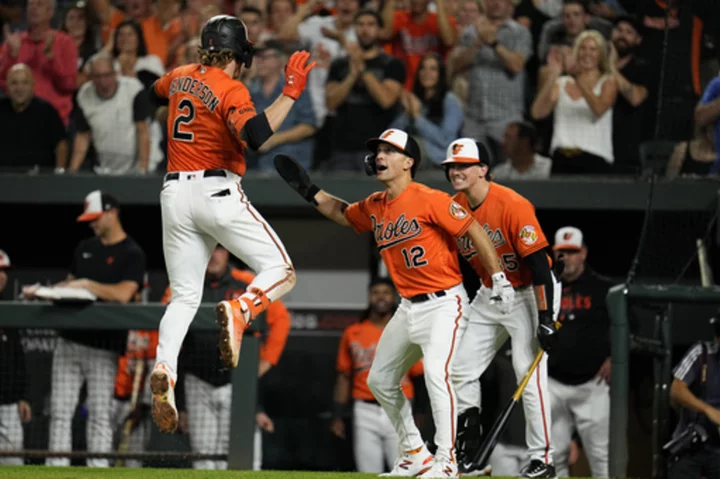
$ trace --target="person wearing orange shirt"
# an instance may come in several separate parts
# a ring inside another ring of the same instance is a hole
[[[295,160],[283,155],[275,156],[277,172],[304,198],[314,204],[318,211],[338,224],[351,227],[358,233],[372,231],[382,258],[402,299],[397,311],[383,330],[367,380],[368,386],[389,417],[399,437],[399,456],[390,474],[396,476],[455,477],[458,472],[455,454],[456,400],[450,374],[457,347],[466,327],[467,295],[462,283],[456,240],[465,237],[475,245],[486,268],[492,273],[493,303],[501,311],[507,311],[514,297],[514,290],[500,269],[500,263],[492,243],[472,216],[446,193],[413,181],[422,157],[417,141],[402,130],[390,129],[365,143],[370,152],[365,159],[368,174],[376,177],[386,187],[361,201],[350,204],[325,192],[312,183],[307,173]],[[410,404],[399,388],[400,380],[422,355],[424,374],[435,427],[436,457],[429,452],[414,421]]]
[[[457,359],[452,375],[458,398],[458,453],[460,473],[489,473],[489,467],[484,464],[474,465],[473,460],[480,446],[480,384],[478,380],[509,336],[512,340],[512,361],[518,383],[525,376],[540,349],[550,351],[554,338],[561,297],[560,284],[551,269],[552,252],[536,217],[533,204],[511,189],[492,182],[488,173],[490,154],[486,146],[470,138],[462,138],[450,143],[444,163],[448,178],[457,193],[453,199],[464,208],[468,209],[487,233],[501,259],[501,265],[515,292],[510,314],[499,315],[489,306],[493,295],[491,273],[480,260],[475,246],[464,238],[459,240],[459,251],[478,274],[482,284],[469,308],[469,325],[459,347]],[[555,478],[550,437],[550,398],[547,375],[547,354],[542,359],[521,396],[527,425],[526,439],[530,461],[519,473],[528,478]]]
[[[114,389],[115,411],[114,423],[119,429],[118,433],[122,435],[126,421],[132,421],[132,428],[127,441],[127,453],[139,453],[147,450],[151,434],[150,405],[150,392],[145,380],[153,363],[158,341],[158,330],[130,330],[128,334],[126,352],[118,360]],[[133,407],[131,400],[133,392],[135,375],[140,373],[136,404]],[[142,467],[142,460],[129,459],[124,461],[124,467],[135,468]],[[137,364],[142,361],[142,365]]]
[[[209,19],[202,28],[199,63],[175,68],[156,81],[150,89],[154,104],[167,104],[167,171],[160,194],[164,259],[173,296],[159,325],[159,339],[155,367],[149,379],[153,396],[153,417],[161,432],[172,433],[178,426],[178,414],[174,397],[178,355],[183,341],[201,301],[205,269],[216,244],[221,243],[258,274],[240,297],[221,301],[216,308],[222,346],[221,353],[227,367],[234,368],[238,364],[243,334],[249,323],[295,286],[295,271],[291,260],[280,238],[250,202],[241,184],[246,170],[245,146],[257,151],[278,130],[305,87],[308,75],[315,63],[307,64],[310,54],[301,50],[292,54],[285,68],[285,84],[279,97],[261,113],[257,112],[246,87],[238,79],[243,69],[252,66],[254,50],[243,21],[228,15],[219,15]]]
[[[189,434],[191,447],[194,452],[208,454],[228,454],[232,395],[231,372],[220,358],[216,333],[211,331],[193,331],[186,336],[179,360],[179,388],[180,430]],[[252,272],[231,266],[229,262],[229,251],[222,246],[217,246],[211,256],[206,271],[202,302],[216,303],[222,300],[241,296],[255,277]],[[271,303],[265,314],[266,331],[257,334],[264,336],[260,350],[258,377],[262,378],[273,367],[277,364],[283,352],[291,327],[291,320],[289,312],[281,301]],[[261,429],[271,434],[275,428],[273,422],[259,404],[256,414],[257,426],[254,443],[254,470],[260,470],[262,461]],[[227,469],[227,461],[197,460],[193,463],[194,469]],[[168,287],[162,300],[166,305],[170,300],[172,292]]]
[[[342,439],[346,438],[345,419],[351,397],[353,401],[353,445],[356,469],[360,472],[369,473],[383,473],[387,465],[393,465],[398,455],[398,437],[388,416],[384,412],[367,385],[367,379],[377,346],[384,328],[388,323],[397,307],[397,293],[391,280],[387,278],[378,278],[371,282],[369,290],[369,305],[367,318],[348,327],[344,332],[340,342],[337,359],[337,378],[334,391],[334,413],[331,425],[331,432]],[[410,378],[420,376],[424,373],[421,359],[411,367],[407,375],[402,378],[400,384],[406,397],[412,402],[415,391]]]
[[[428,10],[429,0],[409,0],[409,9],[399,11],[395,9],[395,0],[387,0],[384,4],[382,15],[384,26],[380,38],[389,42],[390,53],[402,60],[406,68],[405,89],[412,91],[414,78],[423,56],[429,53],[438,53],[444,58],[454,45],[458,37],[456,21],[444,0],[434,0],[436,7],[436,13]]]

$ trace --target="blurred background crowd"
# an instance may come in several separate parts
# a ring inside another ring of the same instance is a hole
[[[242,19],[257,50],[252,67],[242,75],[258,111],[264,109],[282,89],[284,64],[292,51],[306,48],[318,66],[311,72],[308,87],[279,132],[257,152],[248,152],[249,167],[263,172],[271,168],[270,158],[279,151],[294,156],[307,167],[325,171],[361,171],[365,140],[392,126],[409,130],[422,144],[425,170],[438,168],[449,142],[461,135],[483,140],[491,146],[496,179],[543,178],[558,174],[632,175],[649,165],[668,176],[710,174],[718,157],[714,133],[718,128],[720,83],[712,81],[718,74],[718,6],[711,0],[303,0],[78,0],[1,0],[0,11],[3,44],[0,56],[0,121],[5,126],[0,134],[5,150],[0,166],[4,171],[70,173],[87,170],[102,174],[148,174],[165,172],[166,111],[149,103],[147,92],[153,82],[172,67],[198,61],[199,30],[209,17],[226,12]]]

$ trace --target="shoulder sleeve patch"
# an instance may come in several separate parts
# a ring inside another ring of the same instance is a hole
[[[538,235],[536,231],[534,226],[530,225],[524,225],[519,234],[519,239],[525,244],[529,246],[535,244],[538,239]]]
[[[449,209],[450,215],[454,218],[458,220],[463,220],[468,217],[468,213],[466,209],[461,206],[460,204],[455,201],[451,201]]]

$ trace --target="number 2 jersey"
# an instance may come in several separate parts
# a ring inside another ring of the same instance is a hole
[[[153,88],[156,95],[169,100],[168,111],[168,172],[205,170],[210,169],[226,169],[242,176],[246,168],[244,152],[245,144],[240,134],[246,122],[257,114],[247,89],[241,82],[234,80],[221,69],[197,64],[191,64],[179,67],[167,73],[155,82]]]
[[[400,295],[406,298],[448,289],[462,283],[456,240],[464,235],[473,223],[473,218],[466,209],[454,201],[447,193],[413,182],[397,197],[391,200],[387,196],[387,191],[378,192],[359,202],[351,204],[345,211],[345,217],[356,232],[373,231],[378,248]]]
[[[549,246],[546,238],[535,215],[535,208],[528,200],[510,188],[491,182],[485,200],[475,209],[470,208],[467,198],[463,193],[456,194],[453,199],[464,208],[470,211],[476,220],[486,231],[495,247],[502,268],[507,278],[515,288],[533,285],[532,272],[522,259]],[[473,244],[466,238],[461,238],[458,243],[460,253],[471,265],[481,279],[484,286],[492,287],[491,275],[487,272],[477,255]]]

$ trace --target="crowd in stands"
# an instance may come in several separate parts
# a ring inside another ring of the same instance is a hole
[[[153,82],[173,67],[198,61],[199,32],[207,19],[222,12],[241,17],[257,50],[252,66],[241,75],[258,110],[264,109],[283,89],[283,68],[290,52],[308,49],[318,66],[311,72],[307,87],[280,130],[257,151],[246,151],[249,169],[269,171],[276,153],[290,154],[308,168],[325,171],[361,171],[365,140],[391,127],[407,130],[419,141],[423,154],[422,169],[439,169],[450,141],[464,135],[487,143],[492,153],[495,179],[538,179],[556,175],[635,175],[660,144],[666,157],[661,172],[669,177],[713,174],[720,161],[716,140],[720,140],[718,5],[708,0],[297,0],[26,0],[0,0],[0,27],[3,31],[0,55],[0,139],[5,149],[0,165],[3,171],[116,174],[164,174],[168,111],[151,103],[148,94]],[[191,118],[174,115],[179,121],[192,122]]]

